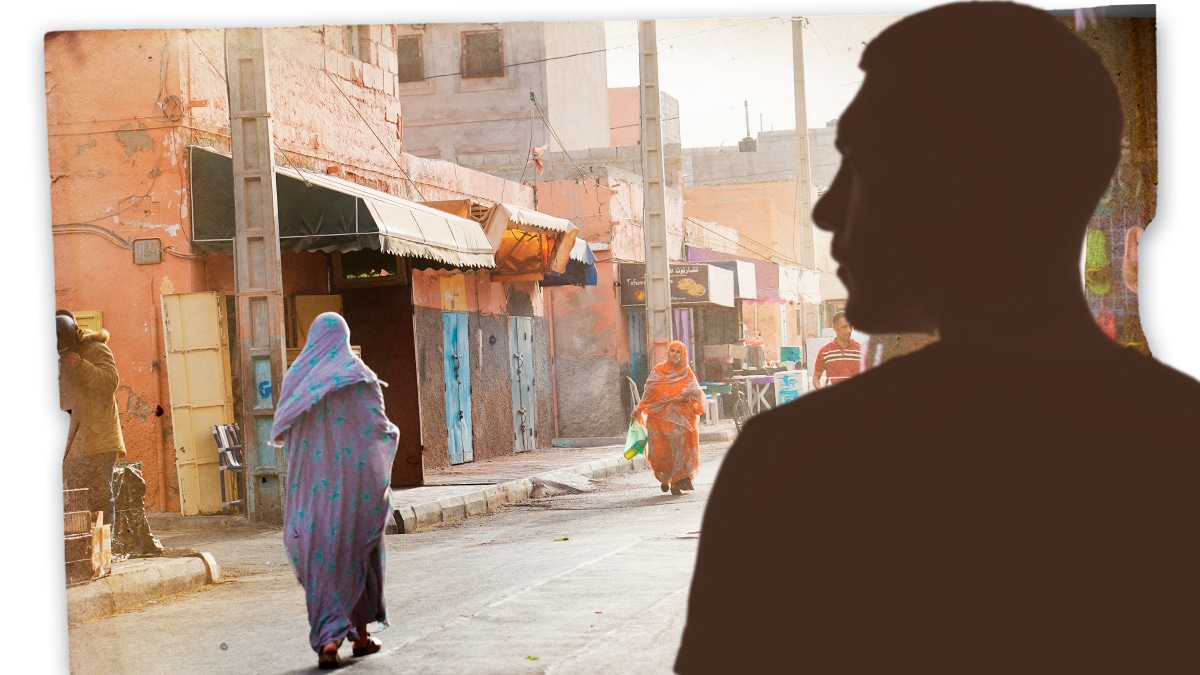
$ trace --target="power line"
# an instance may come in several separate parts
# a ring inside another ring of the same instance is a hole
[[[689,118],[701,115],[713,114],[730,110],[740,110],[743,106],[731,106],[729,107],[709,110],[663,118],[662,121],[672,121],[685,118]],[[781,97],[774,99],[770,99],[763,101],[755,101],[756,104],[768,103],[786,100],[793,100],[793,97]],[[640,126],[637,122],[632,124],[621,125],[609,128],[612,130]]]
[[[578,163],[570,155],[561,139],[550,123],[545,112],[538,102],[534,93],[531,90],[530,97],[533,105],[545,124],[547,129],[556,142],[558,142],[562,152],[575,166],[583,180],[589,180],[589,178]]]
[[[527,65],[531,65],[563,59],[589,55],[630,48],[639,46],[636,44],[631,44],[613,47],[609,47],[544,58],[501,65],[502,70]],[[671,36],[660,38],[656,42],[660,42],[723,30],[727,30],[762,21],[787,20],[780,17],[767,17],[754,19],[730,26],[723,26]],[[460,71],[458,72],[426,76],[424,80],[448,77],[460,76],[464,74]],[[415,34],[397,36],[400,37],[411,37]]]
[[[765,250],[767,259],[778,256],[789,262],[799,265],[800,263],[787,255],[749,237],[734,228],[729,228],[738,232],[738,240],[730,239],[719,232],[711,229],[704,224],[693,217],[689,216],[684,216],[685,220],[689,220],[703,229],[725,240],[738,245],[757,256],[763,256]],[[741,242],[742,238],[761,247],[762,251],[757,251]]]
[[[422,202],[427,201],[424,197],[415,181],[413,181],[403,166],[378,135],[370,124],[358,109],[354,103],[339,86],[327,69],[322,67],[318,69],[324,73],[333,85],[336,90],[345,98],[348,103],[377,141],[380,147],[393,161],[397,166],[416,192]]]
[[[704,185],[743,182],[739,179],[768,176],[782,172],[795,172],[795,168],[790,169],[782,169],[774,171],[739,175],[726,178],[714,178],[701,181],[692,181],[692,185]],[[841,163],[840,162],[828,162],[809,166],[815,168],[827,166],[835,166]],[[796,180],[794,176],[780,176],[779,180]]]

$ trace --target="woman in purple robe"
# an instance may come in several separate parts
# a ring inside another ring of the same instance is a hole
[[[382,644],[366,630],[374,622],[377,630],[387,626],[383,589],[385,556],[384,531],[389,516],[391,468],[400,433],[385,415],[381,386],[387,386],[351,351],[348,326],[342,316],[331,312],[318,315],[308,332],[307,343],[284,376],[271,437],[281,442],[288,463],[284,541],[291,565],[306,594],[312,648],[318,653],[320,668],[335,668],[341,665],[338,649],[345,638],[352,640],[355,657],[378,652]]]

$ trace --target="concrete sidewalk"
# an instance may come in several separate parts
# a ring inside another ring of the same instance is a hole
[[[427,472],[424,486],[392,489],[394,523],[389,523],[388,534],[410,533],[473,516],[483,515],[505,505],[522,502],[534,497],[590,490],[589,481],[646,469],[645,457],[639,455],[628,461],[623,456],[622,439],[603,439],[617,444],[598,446],[599,439],[556,439],[556,446]],[[134,559],[114,563],[112,575],[67,589],[68,621],[72,624],[114,614],[179,593],[191,591],[221,580],[219,561],[203,551],[169,549],[166,557]],[[147,513],[151,530],[156,536],[205,531],[245,532],[248,538],[264,531],[240,516],[181,516],[177,514]],[[730,442],[736,434],[730,419],[700,426],[700,443]]]

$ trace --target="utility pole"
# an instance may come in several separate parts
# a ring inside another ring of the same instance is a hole
[[[271,444],[271,430],[283,373],[285,355],[283,301],[269,83],[265,43],[262,29],[228,29],[225,34],[226,68],[232,142],[235,216],[234,254],[237,338],[241,387],[241,423],[246,472],[246,514],[250,521],[282,525],[285,494],[286,459]]]
[[[812,188],[808,136],[803,45],[803,25],[805,21],[801,16],[792,19],[793,41],[794,90],[797,148],[797,201],[795,219],[801,244],[800,259],[801,267],[811,270],[815,268],[815,256],[811,213],[813,204],[811,196]]]
[[[639,21],[640,67],[640,119],[644,204],[643,221],[645,256],[646,302],[645,308],[648,352],[653,364],[665,360],[667,348],[672,338],[669,264],[665,215],[665,175],[661,127],[661,98],[659,85],[656,31],[656,23],[652,21]]]
[[[792,36],[794,79],[795,121],[797,148],[795,225],[800,246],[799,257],[800,267],[812,273],[816,269],[814,236],[812,216],[812,190],[807,121],[803,39],[804,17],[794,17],[792,21]],[[806,304],[802,312],[803,319],[800,323],[799,332],[805,339],[819,336],[819,322],[816,307]]]

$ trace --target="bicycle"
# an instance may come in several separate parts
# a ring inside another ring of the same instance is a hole
[[[736,395],[733,410],[734,414],[733,417],[736,431],[739,435],[748,420],[753,414],[749,403],[750,391],[750,380],[742,380],[733,386],[733,391]]]

